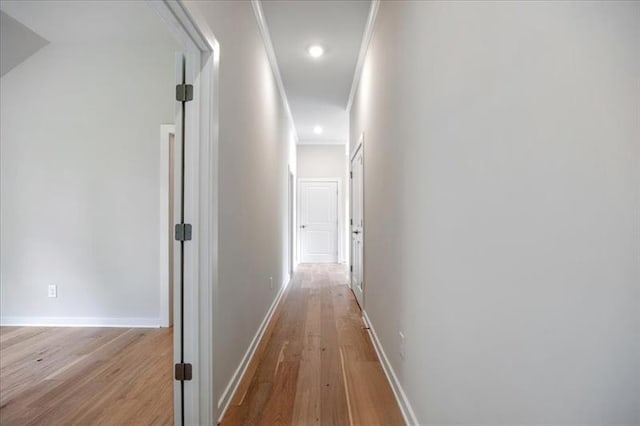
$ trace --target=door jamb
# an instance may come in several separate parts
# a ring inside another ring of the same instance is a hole
[[[342,199],[342,178],[338,177],[332,177],[328,178],[298,178],[297,193],[297,217],[301,219],[301,204],[300,206],[302,186],[300,184],[304,182],[336,182],[338,191],[337,198],[337,219],[338,223],[336,231],[337,232],[336,239],[337,249],[336,262],[339,263],[343,257],[344,247],[343,237],[344,231],[343,227],[345,222]],[[297,257],[299,262],[301,262],[301,233],[297,231]]]
[[[160,198],[159,202],[160,226],[160,311],[159,319],[161,327],[170,327],[173,323],[171,301],[170,284],[171,277],[169,273],[169,249],[174,247],[170,243],[170,226],[167,226],[169,221],[169,210],[174,209],[174,222],[175,220],[175,206],[170,206],[168,202],[170,193],[168,177],[170,173],[169,166],[169,159],[172,154],[170,151],[170,134],[175,135],[175,125],[171,124],[165,124],[160,126],[160,153],[159,176]],[[174,151],[174,160],[177,159]],[[175,182],[171,183],[175,186]]]
[[[193,225],[193,239],[185,247],[184,320],[185,361],[193,364],[193,380],[185,382],[185,406],[182,414],[180,405],[180,381],[174,381],[174,424],[180,424],[184,413],[184,424],[214,424],[217,420],[217,408],[214,404],[213,359],[213,318],[217,292],[217,260],[218,221],[217,214],[218,192],[217,166],[218,156],[218,108],[219,44],[202,15],[197,11],[176,0],[148,1],[149,6],[156,11],[166,24],[168,28],[181,43],[186,53],[188,82],[193,84],[194,101],[187,103],[186,143],[189,148],[185,160],[186,169],[185,180],[185,222]],[[174,359],[180,360],[179,334],[174,331]],[[178,304],[174,302],[174,315],[179,312]]]
[[[289,165],[287,177],[288,195],[288,266],[290,277],[293,276],[293,272],[295,267],[294,261],[295,243],[295,222],[294,218],[295,214],[295,178]]]
[[[354,159],[358,152],[362,151],[362,205],[360,206],[362,213],[362,268],[361,272],[362,286],[362,306],[359,306],[364,313],[364,306],[366,298],[365,271],[365,252],[366,248],[365,241],[366,235],[365,228],[365,178],[364,180],[365,170],[364,131],[362,132],[359,137],[358,141],[356,144],[349,157],[349,168],[350,176],[353,171],[351,166]],[[351,249],[351,255],[349,260],[350,272],[353,265],[353,252]],[[353,281],[350,273],[349,287],[351,287]],[[353,200],[350,198],[350,208],[353,209]],[[350,190],[350,197],[353,197],[353,191]],[[350,216],[352,216],[352,210],[350,210]],[[349,234],[349,238],[351,239],[351,234]],[[351,189],[351,181],[349,186]],[[349,242],[350,245],[351,240]]]

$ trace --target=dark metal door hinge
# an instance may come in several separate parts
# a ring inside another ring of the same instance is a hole
[[[180,102],[187,102],[193,100],[193,85],[187,84],[178,84],[180,85],[176,85],[176,100]]]
[[[350,178],[353,178],[353,172],[350,172]]]
[[[188,241],[192,239],[192,225],[190,224],[186,224],[182,223],[180,224],[176,224],[175,227],[175,240],[178,241]]]
[[[350,265],[350,271],[353,272],[353,265]]]
[[[180,381],[188,381],[192,380],[192,364],[188,363],[179,363],[175,365],[175,380]]]

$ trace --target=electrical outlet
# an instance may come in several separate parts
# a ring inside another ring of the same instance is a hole
[[[273,277],[271,277],[269,278],[270,284],[270,289],[273,289]]]
[[[57,298],[57,285],[53,284],[49,284],[51,285],[48,285],[48,297],[51,298]]]
[[[405,337],[403,333],[401,332],[399,332],[400,341],[400,345],[399,350],[400,356],[404,361],[406,354],[405,341]]]

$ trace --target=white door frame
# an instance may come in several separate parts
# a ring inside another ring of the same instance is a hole
[[[353,171],[351,168],[352,163],[358,152],[362,151],[362,159],[363,163],[361,180],[362,178],[362,205],[360,205],[362,217],[362,233],[361,237],[362,243],[362,248],[361,271],[360,271],[362,283],[362,306],[360,306],[361,310],[364,311],[366,298],[365,271],[365,222],[365,178],[364,180],[365,166],[364,139],[364,132],[362,132],[354,148],[349,155],[349,167],[350,177]],[[352,270],[353,251],[351,254],[349,261],[350,270]],[[350,210],[353,209],[353,200],[350,200]],[[349,285],[352,286],[352,279],[350,273],[350,278]],[[351,244],[351,233],[349,233],[349,244]],[[353,191],[350,190],[350,197],[353,197]],[[352,216],[351,210],[350,211],[350,216]]]
[[[159,176],[160,198],[159,202],[160,226],[160,309],[160,327],[170,327],[173,323],[173,307],[171,303],[173,299],[171,292],[172,288],[170,284],[172,278],[170,275],[169,259],[170,239],[169,212],[171,208],[175,211],[175,206],[170,206],[169,202],[170,186],[169,188],[170,165],[170,159],[172,154],[170,151],[170,140],[172,133],[175,138],[175,125],[171,124],[165,124],[160,126],[160,153]],[[174,151],[173,156],[174,160],[177,158]]]
[[[288,238],[288,266],[290,277],[292,277],[295,266],[294,262],[295,240],[295,222],[294,218],[295,214],[295,177],[291,170],[291,167],[288,167],[287,182],[288,180]]]
[[[185,396],[184,414],[181,409],[180,392],[181,382],[174,380],[174,392],[175,424],[180,425],[184,416],[184,425],[214,424],[217,420],[213,384],[213,318],[217,289],[217,213],[218,191],[217,167],[218,155],[218,100],[219,44],[200,13],[188,9],[184,3],[173,0],[152,1],[148,0],[148,4],[160,15],[169,29],[181,43],[186,54],[186,82],[193,84],[194,99],[186,104],[185,141],[187,147],[185,159],[185,222],[193,225],[193,239],[185,244],[184,281],[184,308],[183,315],[184,335],[180,336],[180,330],[174,329],[174,360],[180,360],[180,339],[184,339],[184,359],[193,365],[193,379],[184,382]],[[179,299],[174,297],[174,315],[180,315]],[[178,120],[176,131],[181,131]]]
[[[300,201],[301,199],[301,192],[302,188],[300,184],[304,182],[336,182],[338,191],[337,200],[337,215],[338,223],[337,228],[336,243],[338,247],[338,252],[336,258],[338,264],[343,257],[344,245],[342,240],[343,238],[344,215],[342,197],[342,178],[338,177],[332,177],[328,178],[298,178],[297,203],[297,217],[302,218]],[[298,262],[300,262],[302,258],[301,247],[302,232],[297,232],[297,246],[296,250]]]

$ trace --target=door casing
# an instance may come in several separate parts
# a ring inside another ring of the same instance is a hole
[[[294,260],[295,242],[294,238],[295,234],[294,223],[294,211],[295,201],[294,196],[295,192],[295,183],[294,176],[289,167],[288,172],[288,230],[289,234],[288,249],[288,266],[290,276],[294,275],[293,274],[294,268]]]
[[[188,8],[183,2],[148,0],[149,6],[157,12],[170,31],[180,43],[186,58],[186,82],[193,85],[194,99],[186,104],[185,119],[185,141],[187,148],[185,155],[185,222],[193,225],[193,239],[185,244],[184,285],[183,336],[174,328],[174,360],[180,362],[180,341],[184,338],[184,361],[193,364],[193,379],[184,382],[185,394],[184,411],[181,405],[181,382],[174,380],[174,424],[179,425],[184,420],[184,424],[214,424],[217,420],[217,406],[214,402],[213,373],[213,319],[217,288],[217,231],[218,175],[217,171],[218,155],[218,103],[219,43],[200,12]],[[180,286],[174,285],[174,325],[181,313],[177,294]],[[180,118],[176,118],[176,145],[180,143]]]
[[[342,178],[336,177],[332,177],[328,178],[297,178],[297,195],[296,200],[297,204],[296,213],[297,221],[300,223],[302,216],[301,195],[302,187],[301,183],[308,182],[336,182],[338,191],[337,198],[337,234],[336,238],[337,250],[336,262],[340,262],[342,258],[344,249],[343,235],[344,223],[344,217],[342,195]],[[297,244],[296,253],[297,261],[301,263],[302,261],[302,241],[302,233],[298,228],[297,237]]]
[[[365,182],[364,178],[365,174],[364,151],[364,133],[362,133],[350,157],[349,165],[350,173],[350,231],[349,242],[351,246],[350,255],[350,286],[356,298],[361,309],[364,310],[365,306],[365,206]],[[357,224],[353,216],[354,207],[355,206],[353,185],[354,181],[353,177],[358,173],[354,171],[353,164],[358,157],[361,159],[362,163],[361,169],[362,173],[359,177],[360,187],[360,206],[361,223]],[[354,258],[358,255],[352,244],[354,238],[352,233],[355,231],[359,232],[358,236],[361,247],[360,252],[360,263],[358,273],[359,279],[354,280],[354,271],[357,267],[354,263]]]

